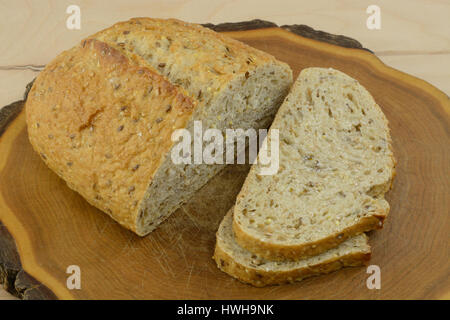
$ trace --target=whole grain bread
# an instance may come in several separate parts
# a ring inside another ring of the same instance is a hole
[[[31,144],[48,166],[67,182],[68,186],[78,192],[90,203],[108,214],[122,225],[140,235],[146,235],[190,197],[223,167],[223,165],[191,164],[174,165],[169,155],[174,144],[170,138],[176,129],[186,128],[192,132],[194,120],[202,121],[203,128],[262,128],[268,126],[292,83],[292,72],[287,64],[277,61],[274,57],[227,37],[200,26],[172,19],[168,20],[143,18],[136,18],[125,22],[121,22],[86,39],[73,48],[62,53],[45,67],[34,83],[26,103],[28,133]]]
[[[223,220],[218,230],[216,237],[216,245],[213,257],[217,264],[218,268],[241,281],[259,287],[270,285],[288,283],[301,280],[308,277],[331,272],[346,266],[360,266],[370,259],[371,251],[365,234],[358,235],[347,240],[336,247],[316,256],[297,261],[270,261],[260,257],[244,249],[238,245],[235,239],[232,227],[232,210],[230,210]]]
[[[237,242],[245,249],[267,259],[273,260],[298,259],[319,254],[342,243],[348,238],[369,230],[381,228],[389,210],[389,205],[383,196],[391,186],[394,175],[395,162],[391,146],[391,140],[387,119],[368,91],[354,79],[334,69],[309,68],[302,71],[276,116],[270,130],[279,130],[279,171],[273,175],[259,175],[261,164],[253,165],[237,198],[234,213],[233,227]],[[271,145],[270,131],[267,142]]]

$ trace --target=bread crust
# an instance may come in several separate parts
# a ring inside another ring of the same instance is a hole
[[[154,174],[173,144],[170,138],[173,131],[178,128],[184,128],[196,106],[196,102],[180,88],[175,86],[157,72],[134,56],[127,57],[107,44],[95,39],[87,39],[72,49],[62,53],[43,70],[36,80],[28,96],[26,104],[26,113],[29,139],[33,147],[48,166],[67,182],[68,186],[78,192],[90,203],[108,214],[125,227],[136,232],[139,204]]]
[[[326,274],[347,266],[359,266],[363,265],[370,260],[371,252],[364,253],[360,252],[334,258],[319,264],[297,269],[286,271],[273,271],[259,270],[255,268],[245,266],[236,261],[216,243],[213,259],[215,260],[219,269],[228,274],[245,283],[258,287],[263,287],[269,285],[273,285],[289,283],[302,280],[308,277],[316,276],[322,274]]]
[[[316,255],[335,247],[347,239],[354,236],[368,231],[382,228],[389,212],[389,208],[378,208],[367,216],[363,217],[356,223],[351,226],[341,230],[340,232],[333,234],[319,240],[306,243],[289,245],[272,243],[264,241],[246,232],[240,224],[233,217],[233,229],[236,241],[240,246],[268,260],[281,261],[286,260],[297,260]],[[387,145],[392,154],[391,159],[393,165],[390,178],[384,183],[373,187],[373,197],[383,198],[385,193],[389,191],[392,187],[394,178],[396,174],[396,160],[393,155],[392,140],[387,119],[381,111],[382,119],[387,129]],[[250,181],[247,177],[237,198],[244,198],[248,193]],[[338,70],[330,70],[334,73],[351,80],[356,81]],[[301,76],[305,73],[312,72],[314,68],[307,68],[302,71]],[[254,175],[256,169],[253,165],[248,176]],[[278,113],[274,121],[277,121]],[[375,104],[377,108],[382,109]],[[268,136],[271,136],[269,131]]]
[[[67,182],[68,186],[79,193],[90,203],[105,212],[125,227],[143,236],[174,211],[161,213],[157,210],[150,211],[145,200],[152,181],[157,179],[160,169],[170,161],[170,151],[173,143],[170,136],[175,130],[188,127],[195,120],[210,120],[211,116],[203,109],[232,84],[238,86],[260,68],[275,65],[292,79],[292,72],[287,64],[278,61],[272,56],[235,40],[198,25],[174,19],[133,18],[127,21],[120,22],[89,37],[70,50],[64,52],[47,65],[37,78],[27,100],[26,107],[29,138],[34,148],[49,167]],[[142,227],[143,220],[148,226],[147,216],[153,223],[151,228]],[[164,207],[166,199],[153,202]]]
[[[208,80],[211,92],[227,85],[229,81],[237,76],[250,72],[259,66],[268,63],[274,63],[282,65],[289,69],[288,65],[277,60],[271,55],[247,45],[241,42],[196,24],[186,22],[176,19],[164,19],[141,17],[137,17],[126,21],[119,22],[89,37],[103,41],[116,48],[126,55],[135,51],[137,47],[146,47],[151,46],[153,42],[158,43],[159,47],[153,49],[161,49],[165,48],[164,42],[168,46],[165,50],[170,57],[164,57],[165,66],[155,68],[173,82],[181,79],[174,79],[175,75],[171,71],[173,65],[183,70],[184,74],[195,71],[198,76],[193,82]],[[188,63],[186,57],[186,50],[195,56],[195,62]],[[198,98],[198,92],[190,92],[192,98]],[[190,87],[194,91],[195,83],[191,83]],[[202,90],[203,97],[207,92]]]
[[[289,260],[297,260],[317,255],[337,246],[349,238],[365,232],[383,228],[384,222],[388,215],[390,209],[386,210],[379,209],[378,211],[369,216],[363,217],[356,224],[344,229],[340,232],[316,241],[298,245],[283,245],[266,242],[245,232],[239,224],[233,218],[233,230],[236,241],[241,247],[262,257],[268,260],[278,261]],[[394,166],[392,173],[392,178],[384,185],[379,187],[383,194],[391,189],[393,185],[393,180],[396,174]],[[244,195],[248,187],[248,180],[246,180],[238,197]],[[388,147],[392,148],[390,142]],[[393,160],[395,166],[395,157]]]
[[[335,247],[349,238],[368,231],[382,228],[384,219],[386,218],[387,213],[381,212],[377,214],[363,218],[356,224],[343,230],[337,234],[334,234],[320,240],[299,245],[291,245],[291,246],[265,242],[246,233],[242,229],[238,223],[233,218],[233,229],[237,243],[245,249],[259,256],[268,260],[278,261],[289,260],[297,260],[317,255]]]
[[[369,216],[363,217],[356,224],[344,229],[340,232],[316,241],[298,245],[282,245],[265,242],[258,238],[253,237],[244,231],[240,225],[233,218],[233,229],[237,243],[242,247],[249,251],[254,253],[268,260],[280,261],[287,260],[298,260],[307,257],[314,256],[337,246],[347,239],[361,233],[383,228],[384,222],[389,213],[389,209],[385,210],[379,209],[378,211]],[[378,187],[382,191],[382,195],[391,189],[393,185],[393,180],[396,174],[395,166],[397,161],[392,157],[394,163],[394,167],[392,171],[392,178],[384,185]],[[238,197],[242,195],[249,186],[246,179]],[[389,148],[392,150],[391,142],[389,140]]]

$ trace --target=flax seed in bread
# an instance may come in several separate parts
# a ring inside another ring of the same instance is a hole
[[[319,254],[338,245],[347,239],[363,232],[382,227],[384,219],[388,216],[389,206],[383,195],[389,190],[393,179],[395,163],[391,146],[391,140],[387,119],[368,91],[354,79],[334,69],[309,68],[302,71],[276,116],[270,130],[279,130],[279,172],[273,175],[258,175],[259,165],[253,165],[237,198],[234,213],[233,227],[237,242],[245,249],[267,259],[273,260],[298,259]]]
[[[31,144],[47,165],[88,201],[137,234],[146,235],[190,197],[223,167],[223,165],[191,164],[174,165],[170,153],[175,143],[170,139],[175,130],[184,128],[192,132],[194,120],[202,121],[203,128],[262,128],[268,126],[292,83],[292,72],[287,64],[277,61],[274,57],[227,37],[197,25],[175,20],[137,18],[119,23],[88,38],[72,49],[64,52],[46,66],[37,78],[26,102],[28,132]]]
[[[316,256],[297,261],[270,261],[260,257],[239,246],[235,240],[232,228],[232,210],[230,210],[223,220],[217,232],[214,258],[218,266],[221,270],[243,282],[259,287],[270,285],[288,283],[301,280],[305,278],[334,271],[346,266],[360,266],[370,259],[370,247],[367,240],[367,236],[363,234],[353,237],[345,241],[336,247]]]

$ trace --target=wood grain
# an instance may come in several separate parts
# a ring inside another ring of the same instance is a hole
[[[448,221],[449,195],[450,152],[447,147],[450,142],[450,102],[445,94],[423,81],[387,67],[372,54],[364,50],[343,48],[299,36],[278,27],[246,31],[228,32],[229,35],[268,52],[289,63],[297,75],[302,68],[309,66],[334,67],[357,79],[370,91],[389,119],[398,166],[398,175],[388,199],[391,204],[391,214],[384,229],[370,234],[373,253],[372,264],[380,265],[382,272],[382,290],[368,290],[365,285],[366,275],[364,268],[349,269],[296,284],[258,289],[240,283],[220,272],[215,266],[211,258],[217,224],[233,202],[248,169],[242,166],[230,166],[199,192],[194,199],[176,213],[154,233],[145,238],[138,238],[89,205],[46,167],[33,152],[27,138],[23,112],[14,120],[0,139],[0,179],[4,182],[0,186],[0,217],[16,241],[23,269],[50,289],[57,297],[66,299],[77,298],[255,298],[313,299],[317,298],[346,299],[377,298],[400,299],[449,297]],[[65,286],[67,265],[78,264],[82,271],[82,290],[68,290]]]
[[[221,0],[177,0],[173,1],[159,0],[129,0],[125,2],[120,0],[100,0],[96,1],[80,0],[49,0],[44,2],[36,0],[17,0],[2,3],[0,13],[0,37],[2,44],[0,51],[0,69],[4,67],[46,64],[58,53],[74,45],[82,38],[110,25],[115,22],[137,16],[146,16],[166,18],[171,17],[198,23],[214,23],[251,20],[257,17],[263,19],[272,21],[279,25],[291,25],[301,23],[319,30],[326,30],[362,41],[363,46],[371,49],[385,62],[393,67],[426,80],[448,94],[450,93],[450,77],[434,77],[444,70],[450,70],[450,21],[447,16],[450,11],[450,2],[446,0],[398,0],[394,1],[384,0],[374,2],[350,0],[277,0],[241,0],[237,1]],[[66,7],[72,4],[78,4],[82,11],[82,30],[65,29]],[[366,8],[372,4],[380,5],[382,16],[382,30],[370,30],[366,28]],[[384,60],[385,53],[399,57],[394,60]],[[445,58],[436,61],[433,57],[436,53],[445,54]],[[423,71],[416,68],[417,64],[427,68]],[[7,88],[18,90],[12,84],[7,84]],[[409,63],[411,55],[416,56],[413,63]],[[15,101],[11,99],[1,105]]]
[[[450,95],[450,77],[442,72],[450,69],[450,21],[448,17],[450,2],[446,0],[415,0],[377,1],[382,13],[382,30],[370,30],[366,28],[366,8],[374,2],[349,0],[280,0],[275,2],[271,0],[242,0],[238,1],[220,0],[198,0],[179,0],[167,2],[166,0],[129,0],[125,2],[118,0],[100,0],[96,1],[80,0],[49,0],[44,2],[35,0],[17,0],[0,4],[0,37],[2,41],[0,52],[0,105],[5,105],[18,98],[6,99],[22,88],[15,85],[10,76],[3,73],[6,67],[13,75],[13,80],[21,74],[24,66],[36,66],[45,65],[58,53],[74,45],[82,38],[116,22],[138,16],[146,16],[166,18],[171,17],[198,23],[251,20],[256,17],[272,21],[279,25],[291,25],[301,23],[319,30],[331,31],[362,41],[363,46],[371,49],[386,64],[415,76],[426,80]],[[78,4],[82,11],[82,30],[65,29],[66,7],[72,4]],[[435,59],[437,54],[441,55],[439,59]]]
[[[1,21],[0,36],[2,43],[0,50],[0,66],[33,64],[42,65],[51,60],[56,53],[71,47],[84,37],[89,35],[116,22],[138,16],[146,16],[166,18],[176,18],[197,23],[213,23],[247,21],[257,18],[271,21],[279,25],[305,24],[315,29],[331,31],[336,34],[343,34],[354,39],[364,40],[363,45],[375,52],[382,51],[406,52],[420,50],[428,52],[445,51],[450,54],[450,25],[448,18],[450,3],[446,0],[425,1],[421,0],[382,0],[375,3],[368,1],[334,0],[278,0],[274,4],[273,0],[242,0],[238,1],[220,0],[177,0],[173,1],[159,0],[148,1],[144,0],[108,0],[106,6],[104,1],[74,0],[61,0],[37,1],[17,0],[2,3],[0,13]],[[82,14],[82,23],[81,30],[69,30],[64,26],[67,18],[66,9],[71,4],[79,4]],[[366,28],[366,20],[368,16],[365,9],[371,4],[379,4],[382,14],[382,29],[374,31]]]
[[[57,298],[47,287],[39,282],[23,270],[14,240],[4,225],[0,221],[0,248],[2,249],[0,252],[0,282],[6,290],[14,295],[14,296],[24,300],[29,300],[44,299],[49,300]]]
[[[419,78],[424,79],[444,92],[448,95],[450,95],[450,54],[441,53],[433,54],[423,54],[394,55],[386,54],[381,55],[377,54],[378,57],[386,64],[390,66],[395,66],[396,69],[403,70],[408,70],[408,73]]]

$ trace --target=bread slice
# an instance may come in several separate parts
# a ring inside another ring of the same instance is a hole
[[[253,165],[236,201],[233,224],[237,242],[245,249],[270,260],[298,259],[319,254],[338,245],[348,238],[366,231],[381,228],[389,210],[389,205],[383,197],[392,184],[395,163],[391,146],[391,140],[387,121],[381,110],[367,90],[355,80],[341,72],[331,69],[309,68],[302,71],[276,116],[270,130],[279,130],[279,171],[273,175],[259,175],[261,165]],[[272,142],[269,133],[268,146]]]
[[[339,269],[346,266],[360,266],[370,259],[371,251],[365,234],[358,235],[347,240],[336,247],[316,256],[298,261],[270,261],[260,257],[244,249],[237,244],[232,228],[232,210],[230,210],[222,221],[218,230],[214,258],[218,267],[223,271],[243,282],[259,287],[270,285],[288,283],[301,280],[311,276],[328,273]]]
[[[171,152],[176,143],[170,140],[176,129],[187,129],[193,134],[194,121],[201,121],[203,129],[246,128],[263,128],[268,126],[292,84],[292,72],[287,64],[278,61],[272,56],[232,39],[197,25],[176,20],[137,18],[119,23],[88,38],[72,49],[62,53],[38,75],[26,103],[28,133],[32,145],[49,167],[92,204],[106,213],[127,228],[142,236],[150,232],[218,172],[225,165],[195,164],[173,164]]]

